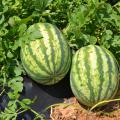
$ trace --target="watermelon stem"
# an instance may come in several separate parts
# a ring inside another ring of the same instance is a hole
[[[90,110],[90,111],[94,111],[92,110],[95,109],[95,108],[100,106],[104,104],[106,104],[110,102],[120,101],[120,98],[116,98],[118,99],[107,100],[101,101],[94,105]]]

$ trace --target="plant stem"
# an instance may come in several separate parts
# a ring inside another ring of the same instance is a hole
[[[43,116],[38,113],[32,109],[30,109],[31,111],[32,112],[39,118],[43,119]]]
[[[103,105],[101,104],[105,104],[111,102],[120,101],[120,98],[117,99],[107,100],[105,100],[100,102],[94,105],[90,110],[91,111],[97,107]]]
[[[2,95],[5,91],[5,90],[4,88],[0,94],[1,97]]]
[[[19,112],[22,108],[21,106],[16,112]]]
[[[18,111],[17,115],[22,113],[28,110],[24,110],[19,112]]]

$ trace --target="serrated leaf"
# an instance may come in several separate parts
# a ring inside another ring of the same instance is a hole
[[[12,89],[17,92],[22,92],[23,88],[23,82],[22,84],[23,78],[19,76],[18,77],[14,77],[14,78],[8,81],[8,86]]]
[[[17,106],[15,101],[9,101],[8,105],[9,111],[10,109],[13,113],[16,112]]]

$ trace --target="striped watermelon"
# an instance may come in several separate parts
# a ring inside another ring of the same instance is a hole
[[[79,101],[83,104],[90,107],[96,104],[101,101],[111,99],[114,97],[118,88],[118,82],[119,84],[118,76],[119,72],[118,70],[118,66],[117,62],[115,58],[112,54],[111,52],[104,48],[96,45],[89,45],[84,47],[83,47],[77,51],[73,58],[71,71],[70,76],[70,82],[71,88],[74,94]]]
[[[30,39],[29,42],[25,42],[27,43],[23,45],[21,49],[21,59],[23,66],[30,77],[37,82],[44,85],[50,85],[54,84],[58,82],[63,78],[64,78],[68,71],[70,67],[71,61],[71,52],[69,47],[65,39],[59,29],[55,26],[49,23],[37,23],[29,27],[26,33],[26,34],[31,36],[27,37]]]

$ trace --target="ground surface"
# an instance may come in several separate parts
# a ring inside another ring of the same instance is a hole
[[[62,104],[51,107],[51,113],[50,115],[52,120],[120,120],[120,102],[112,102],[108,104],[103,107],[93,111],[93,112],[90,111],[86,108],[80,105],[77,100],[73,97],[69,99],[65,99],[64,103]],[[64,104],[65,103],[67,104]]]

